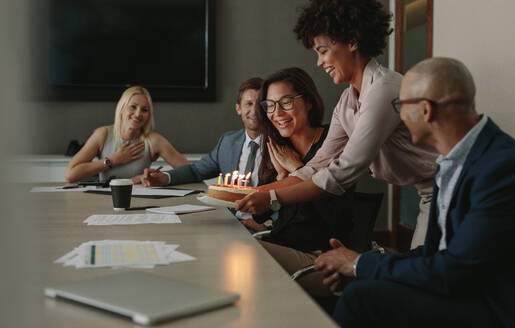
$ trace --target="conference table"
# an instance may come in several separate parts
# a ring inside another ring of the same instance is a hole
[[[289,276],[259,244],[227,208],[220,207],[210,211],[180,215],[181,224],[161,224],[89,226],[82,222],[89,216],[95,214],[120,214],[112,210],[111,196],[78,192],[52,192],[40,193],[28,192],[33,185],[21,185],[17,191],[27,206],[17,207],[16,215],[27,232],[25,240],[30,253],[27,263],[18,258],[19,277],[13,277],[13,283],[25,277],[19,292],[23,297],[23,312],[31,316],[20,321],[40,327],[137,327],[130,319],[68,301],[44,297],[43,290],[46,285],[81,280],[131,270],[140,270],[160,276],[239,294],[242,298],[233,305],[212,311],[161,323],[160,327],[337,327],[333,321]],[[149,269],[114,269],[96,268],[78,269],[53,262],[85,241],[108,240],[142,240],[163,241],[167,244],[180,244],[178,250],[195,257],[194,261],[174,263]],[[158,199],[132,198],[131,207],[150,206],[168,206],[184,204],[203,205],[194,194],[183,197],[174,197]],[[180,188],[205,190],[205,184],[178,185]],[[126,211],[122,213],[144,213],[144,211]],[[38,186],[46,186],[51,184],[38,184]]]

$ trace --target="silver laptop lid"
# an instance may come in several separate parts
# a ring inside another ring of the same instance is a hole
[[[52,297],[60,297],[89,305],[129,317],[138,324],[148,325],[168,319],[173,319],[198,313],[229,305],[233,303],[239,299],[239,295],[210,289],[179,281],[169,279],[147,273],[131,271],[117,274],[103,276],[92,279],[75,282],[65,283],[45,288],[45,295]]]

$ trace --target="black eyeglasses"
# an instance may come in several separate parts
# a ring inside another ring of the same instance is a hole
[[[433,106],[437,106],[437,102],[427,98],[420,97],[416,98],[404,99],[402,100],[397,97],[398,98],[393,99],[391,103],[396,113],[400,113],[401,106],[404,104],[409,103],[417,103],[421,101],[427,101],[433,105]]]
[[[288,111],[292,109],[293,109],[294,100],[303,97],[303,95],[298,95],[296,96],[285,96],[281,97],[278,101],[270,100],[265,100],[260,102],[261,107],[262,107],[265,112],[271,114],[275,112],[276,108],[276,104],[280,104],[279,105],[284,111]]]

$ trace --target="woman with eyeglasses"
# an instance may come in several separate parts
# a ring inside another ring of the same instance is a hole
[[[324,142],[328,132],[328,125],[321,125],[324,111],[323,102],[311,77],[302,69],[294,67],[281,70],[273,74],[264,81],[260,96],[261,110],[256,113],[266,145],[262,150],[262,159],[259,172],[259,181],[266,184],[281,179],[303,166],[312,158]],[[332,196],[317,200],[284,206],[273,213],[269,212],[264,215],[259,215],[242,223],[255,230],[260,230],[258,224],[270,218],[273,222],[270,234],[263,237],[260,242],[267,251],[291,274],[304,267],[313,264],[320,252],[330,250],[329,238],[337,238],[347,242],[352,225],[351,207],[353,193],[349,192],[339,196]],[[303,288],[314,297],[326,297],[331,295],[329,288],[322,283],[322,272],[309,275],[298,281]]]
[[[386,13],[381,3],[374,0],[312,0],[303,8],[294,30],[298,38],[307,49],[313,49],[318,56],[317,65],[326,72],[335,84],[349,83],[349,87],[344,90],[334,110],[328,134],[320,150],[306,165],[292,173],[289,177],[278,182],[261,187],[261,192],[250,195],[238,202],[237,210],[258,213],[266,211],[269,207],[308,201],[329,195],[343,195],[351,185],[355,184],[360,176],[370,171],[373,177],[391,184],[402,185],[415,185],[421,198],[420,209],[411,248],[424,244],[436,162],[436,152],[413,144],[408,130],[402,123],[398,114],[392,109],[391,102],[398,95],[402,76],[378,64],[374,58],[383,53],[390,30],[391,15]],[[331,240],[335,248],[339,245],[336,240]]]

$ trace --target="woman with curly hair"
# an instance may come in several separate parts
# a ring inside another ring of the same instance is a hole
[[[272,205],[305,202],[330,194],[341,195],[368,171],[377,179],[396,185],[415,185],[421,198],[416,230],[412,242],[412,248],[424,244],[437,156],[434,150],[414,145],[408,131],[391,105],[392,100],[398,96],[402,76],[378,64],[375,57],[381,54],[386,46],[386,39],[391,32],[390,24],[391,16],[384,9],[381,3],[374,0],[312,0],[303,8],[294,30],[298,38],[307,49],[313,49],[318,56],[317,65],[325,71],[335,84],[349,83],[349,87],[344,90],[334,110],[328,134],[320,150],[305,166],[295,171],[286,179],[261,187],[260,192],[250,195],[238,202],[238,210],[261,214]],[[341,245],[337,239],[331,239],[330,243],[334,247]]]

